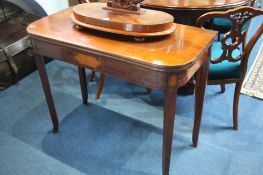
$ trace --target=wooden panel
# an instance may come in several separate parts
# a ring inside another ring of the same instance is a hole
[[[49,43],[42,41],[32,39],[32,41],[35,51],[39,54],[46,56],[52,57],[57,59],[63,61],[83,67],[86,67],[99,72],[126,80],[130,82],[140,84],[147,87],[157,89],[166,89],[166,79],[167,73],[163,72],[159,72],[154,70],[148,69],[142,65],[135,64],[131,64],[127,62],[122,62],[113,58],[112,56],[89,52],[87,51],[81,51],[81,49],[70,47],[66,45],[61,45],[54,43]],[[125,67],[125,69],[122,68]]]
[[[79,65],[80,66],[89,68],[94,70],[98,70],[100,69],[101,59],[100,61],[101,58],[91,53],[85,51],[81,52],[78,48],[70,47],[66,45],[49,42],[51,43],[49,43],[38,40],[35,40],[31,39],[34,47],[35,51],[41,55],[50,57],[67,62],[73,64]]]
[[[152,70],[146,69],[143,67],[139,67],[139,66],[126,63],[122,63],[116,60],[108,61],[107,59],[103,59],[101,72],[102,72],[107,75],[109,75],[134,83],[147,87],[154,89],[161,89],[163,90],[167,88],[167,74],[163,72],[159,72]],[[125,69],[122,68],[126,67],[125,68]]]
[[[159,71],[152,69],[148,69],[142,65],[138,64],[130,64],[130,62],[122,62],[113,58],[112,56],[100,54],[95,54],[91,52],[85,51],[81,52],[76,48],[71,48],[64,45],[60,45],[49,43],[44,42],[36,40],[33,40],[33,44],[38,53],[42,55],[51,57],[70,63],[78,65],[92,69],[103,73],[109,75],[122,79],[151,88],[158,89],[166,89],[167,78],[170,74],[169,70],[166,72]],[[172,73],[178,76],[178,88],[186,84],[203,63],[205,59],[209,56],[207,49],[201,55],[196,58],[196,62],[189,68],[184,71],[179,69]],[[127,69],[123,69],[124,66]]]

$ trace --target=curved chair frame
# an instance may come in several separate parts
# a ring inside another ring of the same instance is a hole
[[[213,19],[210,21],[211,25],[211,29],[213,30],[217,30],[219,32],[218,35],[218,40],[220,40],[220,35],[226,33],[230,26],[224,26],[224,24],[220,25],[222,26],[218,28],[216,24],[214,27],[214,20]],[[254,7],[255,1],[257,0],[251,0],[250,4],[249,5],[250,7]],[[224,29],[221,29],[222,28]]]
[[[234,129],[237,130],[238,128],[238,106],[241,87],[247,70],[247,65],[249,56],[253,47],[263,32],[263,24],[261,24],[257,31],[252,37],[248,43],[246,43],[246,34],[248,29],[242,31],[243,25],[254,17],[261,15],[263,15],[263,11],[259,9],[255,9],[251,7],[245,6],[246,7],[241,7],[231,10],[224,12],[210,12],[201,16],[197,21],[196,24],[197,27],[202,27],[206,21],[210,20],[214,18],[224,18],[229,20],[233,23],[231,30],[225,34],[221,41],[223,53],[219,58],[209,60],[211,64],[219,63],[227,59],[230,62],[236,62],[241,60],[240,68],[242,75],[240,78],[229,79],[219,80],[208,80],[208,84],[213,85],[217,84],[221,85],[221,90],[223,93],[225,86],[223,85],[230,83],[236,83],[234,96],[233,109],[233,121]],[[232,54],[235,49],[237,49],[240,51],[240,55],[237,57],[233,57]],[[232,43],[226,43],[231,39]]]

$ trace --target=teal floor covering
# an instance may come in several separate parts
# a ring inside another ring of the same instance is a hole
[[[161,175],[162,126],[163,116],[163,93],[154,89],[150,95],[145,93],[145,88],[107,76],[102,95],[100,100],[95,101],[94,96],[97,85],[97,76],[94,82],[89,83],[89,104],[86,106],[82,104],[81,96],[77,72],[77,68],[71,65],[57,61],[53,61],[47,65],[47,69],[60,122],[60,132],[56,134],[51,133],[51,121],[37,71],[33,73],[15,85],[0,93],[0,175],[125,175]],[[198,147],[197,150],[191,146],[192,127],[193,123],[194,96],[178,96],[171,164],[170,175],[263,175],[263,102],[257,99],[241,95],[239,113],[239,131],[232,130],[232,106],[234,85],[227,85],[225,94],[220,94],[219,86],[208,86],[206,92],[205,103]],[[262,37],[253,50],[249,64],[251,65],[263,40]],[[254,30],[263,20],[259,18],[253,22],[251,34]]]

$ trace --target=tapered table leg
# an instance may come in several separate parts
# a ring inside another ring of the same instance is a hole
[[[174,122],[176,107],[176,102],[177,90],[175,89],[170,89],[166,91],[164,97],[164,112],[163,131],[163,146],[162,159],[162,163],[163,175],[169,175],[170,162],[172,145],[173,137]]]
[[[199,132],[200,128],[201,120],[202,115],[204,98],[206,85],[207,83],[208,72],[209,66],[209,59],[207,59],[205,63],[200,68],[196,73],[195,76],[196,80],[195,93],[195,115],[193,133],[192,138],[193,146],[196,147],[197,147],[198,141]]]
[[[102,73],[100,73],[100,75],[97,89],[95,97],[96,100],[99,99],[101,94],[104,83],[105,77],[106,76]]]
[[[52,96],[52,95],[49,83],[48,78],[42,56],[41,56],[37,54],[36,53],[35,58],[36,64],[38,69],[40,78],[44,92],[45,96],[48,106],[48,107],[51,117],[53,125],[53,133],[58,132],[59,126],[58,118],[57,115],[54,103]]]
[[[80,83],[81,91],[82,96],[83,104],[87,104],[88,97],[87,84],[85,69],[86,68],[83,68],[79,66],[78,67],[78,71]]]

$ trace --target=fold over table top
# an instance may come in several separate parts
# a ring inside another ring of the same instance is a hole
[[[156,38],[148,38],[145,42],[137,43],[132,38],[125,36],[100,32],[92,30],[83,30],[79,31],[74,28],[74,24],[70,17],[72,13],[72,8],[69,8],[62,11],[43,18],[29,25],[27,30],[30,37],[36,40],[43,40],[46,42],[52,42],[58,44],[68,45],[83,49],[85,50],[115,57],[124,61],[134,62],[148,66],[159,68],[173,68],[177,69],[190,66],[194,63],[211,44],[213,40],[216,36],[218,32],[198,28],[189,26],[176,24],[176,31],[169,36]]]

